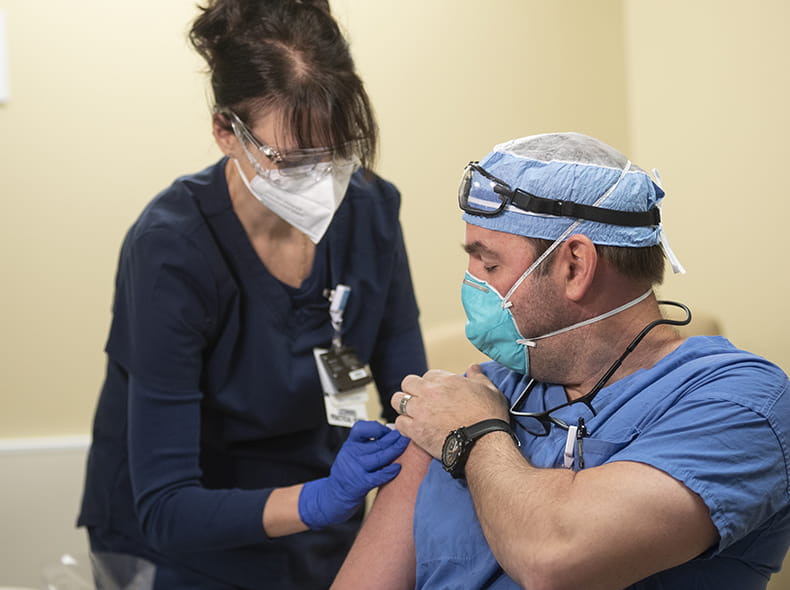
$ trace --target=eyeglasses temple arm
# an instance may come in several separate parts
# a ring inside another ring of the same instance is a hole
[[[690,309],[682,303],[666,300],[659,300],[658,304],[670,305],[681,308],[686,314],[685,318],[678,320],[663,318],[654,321],[645,326],[626,348],[622,355],[612,364],[606,372],[586,396],[584,402],[595,416],[596,412],[591,404],[592,400],[598,392],[620,366],[625,359],[635,348],[647,334],[650,330],[659,325],[671,325],[682,326],[690,323],[692,316]]]

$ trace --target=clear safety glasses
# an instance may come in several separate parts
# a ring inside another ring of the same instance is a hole
[[[334,170],[351,171],[359,166],[359,159],[355,156],[345,156],[340,154],[354,154],[353,145],[347,144],[342,149],[333,147],[299,148],[283,151],[262,142],[254,135],[249,127],[232,111],[225,110],[220,112],[229,119],[234,133],[239,140],[257,174],[272,181],[284,178],[294,179],[303,179],[311,177],[319,178]],[[269,168],[263,166],[255,155],[262,154],[273,166]],[[256,154],[250,153],[246,145],[254,146]]]
[[[474,215],[486,217],[493,217],[498,215],[513,203],[516,192],[511,189],[509,185],[489,173],[476,162],[470,162],[466,167],[459,188],[458,197],[460,209]],[[488,200],[476,199],[470,196],[471,189],[480,185],[481,179],[475,177],[475,172],[482,178],[482,182],[490,183],[490,188],[500,199],[498,204]]]

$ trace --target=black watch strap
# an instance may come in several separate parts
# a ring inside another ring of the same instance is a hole
[[[469,441],[473,442],[486,434],[497,431],[504,431],[510,434],[516,444],[521,446],[512,428],[508,422],[500,419],[487,419],[463,428]]]
[[[517,447],[521,444],[509,423],[500,419],[488,419],[476,423],[466,427],[462,427],[450,433],[445,442],[445,447],[451,439],[455,439],[456,443],[461,445],[457,456],[449,464],[445,463],[444,448],[442,459],[444,468],[456,479],[465,477],[465,466],[472,448],[477,440],[483,436],[492,432],[503,431],[509,433]]]

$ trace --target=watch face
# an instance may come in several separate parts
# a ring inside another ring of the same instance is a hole
[[[454,433],[446,438],[442,453],[442,462],[446,468],[450,468],[454,467],[460,457],[463,447],[461,436],[457,433]]]

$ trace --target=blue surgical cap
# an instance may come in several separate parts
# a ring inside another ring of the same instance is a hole
[[[657,206],[664,196],[664,192],[645,171],[634,165],[620,152],[597,139],[578,133],[549,133],[516,139],[496,146],[479,164],[485,171],[509,185],[513,191],[517,188],[539,197],[626,211],[648,211]],[[555,241],[577,221],[571,218],[529,212],[512,205],[499,215],[487,218],[464,212],[463,219],[468,223],[492,230]],[[661,225],[630,227],[580,219],[572,233],[587,235],[595,244],[615,246],[634,247],[652,246],[661,243]],[[500,196],[493,191],[493,185],[480,175],[475,175],[469,195],[478,204],[489,201],[493,210],[500,204]]]

